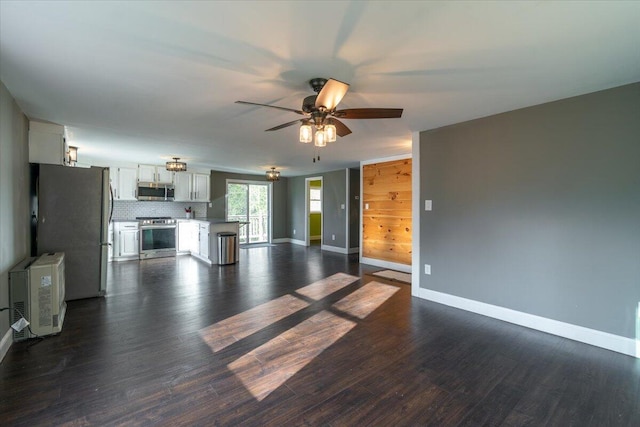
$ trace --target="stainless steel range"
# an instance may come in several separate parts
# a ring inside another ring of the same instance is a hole
[[[169,217],[136,217],[140,225],[140,245],[139,258],[144,259],[176,256],[176,220]]]

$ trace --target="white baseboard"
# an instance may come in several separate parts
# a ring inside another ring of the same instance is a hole
[[[293,239],[289,239],[289,242],[293,244],[304,246],[307,246],[305,241]]]
[[[321,240],[322,236],[320,235],[316,235],[318,236],[310,236],[309,239],[313,241],[320,240]]]
[[[291,241],[291,239],[287,238],[278,238],[276,239],[272,239],[272,243],[274,244],[283,243],[290,243]]]
[[[9,329],[5,334],[0,342],[0,362],[2,362],[13,342],[13,329],[9,328]]]
[[[402,264],[370,258],[364,257],[360,257],[360,263],[371,265],[375,266],[394,270],[407,273],[412,273],[412,269],[411,265]]]
[[[599,347],[634,357],[640,358],[640,341],[588,328],[501,307],[418,287],[417,297],[504,321],[577,341]]]
[[[330,245],[323,245],[325,244],[321,245],[321,250],[338,253],[343,254],[348,254],[348,250],[345,248],[332,246]]]

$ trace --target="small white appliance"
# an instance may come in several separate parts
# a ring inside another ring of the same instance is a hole
[[[37,336],[43,336],[60,333],[62,329],[66,311],[65,292],[65,273],[64,252],[42,254],[39,258],[27,258],[11,270],[9,276],[11,313],[12,323],[19,321],[23,316],[29,323],[30,327],[18,331],[14,330],[13,341],[19,341]]]

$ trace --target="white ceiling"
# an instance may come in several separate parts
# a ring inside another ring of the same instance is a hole
[[[626,84],[640,80],[640,2],[590,1],[448,2],[352,1],[118,2],[0,1],[0,78],[28,117],[66,125],[71,145],[78,145],[80,161],[91,159],[105,165],[127,162],[161,164],[174,155],[188,161],[189,167],[258,174],[274,165],[287,177],[355,166],[361,161],[411,153],[411,133],[510,110]],[[339,108],[376,107],[405,108],[402,119],[344,121],[354,132],[321,151],[321,162],[313,163],[314,147],[297,142],[297,125],[269,133],[264,130],[300,117],[295,114],[274,109],[235,104],[236,99],[300,109],[303,97],[314,94],[307,81],[314,77],[336,78],[351,85]]]

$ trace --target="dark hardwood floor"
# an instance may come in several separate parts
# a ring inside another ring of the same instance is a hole
[[[284,244],[241,250],[240,264],[213,268],[189,257],[170,258],[110,264],[108,297],[69,302],[63,333],[43,340],[14,343],[0,366],[0,426],[68,425],[235,425],[388,426],[392,425],[475,426],[483,425],[640,426],[640,360],[411,297],[409,285],[368,275],[380,269],[358,264],[357,257],[324,252],[318,248]],[[327,296],[312,287],[295,291],[340,272],[356,276],[350,284],[347,280]],[[234,332],[238,325],[251,325],[250,335]],[[376,293],[378,307],[366,299],[368,293]],[[388,286],[374,285],[361,292],[355,291],[374,281]],[[230,339],[216,347],[210,343],[225,337]]]

